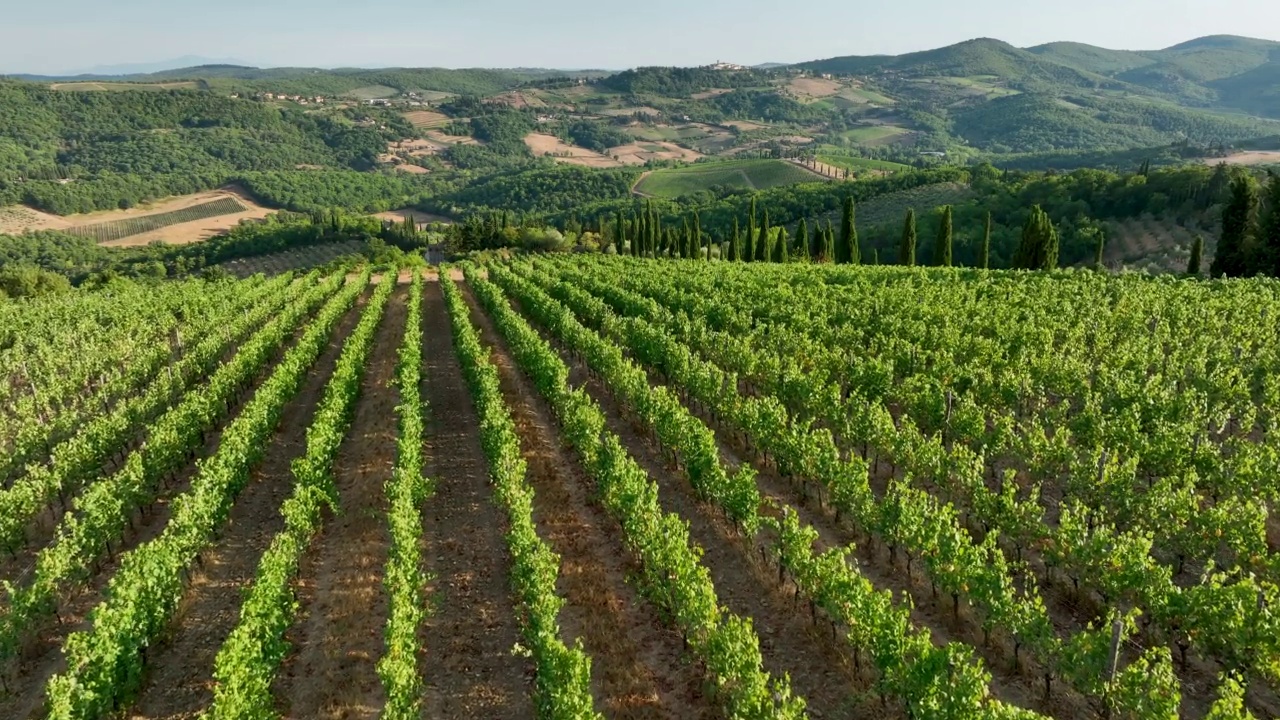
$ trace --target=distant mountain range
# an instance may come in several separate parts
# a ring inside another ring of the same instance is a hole
[[[102,65],[87,69],[69,72],[59,77],[98,76],[106,77],[119,76],[144,75],[173,70],[213,65],[231,65],[246,66],[251,64],[232,58],[212,58],[189,55],[164,61],[110,65]]]
[[[1280,118],[1280,42],[1221,35],[1200,38],[1157,51],[1120,51],[1071,42],[1057,42],[1023,49],[995,39],[977,39],[938,49],[895,56],[849,56],[799,63],[796,67],[823,73],[909,79],[933,77],[996,78],[1018,91],[1056,93],[1086,90],[1155,97],[1194,107],[1215,107]]]

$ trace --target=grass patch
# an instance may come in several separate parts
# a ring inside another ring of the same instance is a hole
[[[909,165],[887,161],[858,157],[835,154],[818,154],[818,161],[839,168],[851,170],[876,170],[890,172],[894,172],[913,169]]]
[[[374,85],[353,89],[344,94],[347,96],[361,100],[384,99],[393,97],[399,94],[399,90],[393,87],[378,85]]]
[[[751,190],[759,190],[796,183],[821,181],[820,177],[791,163],[779,160],[758,159],[707,163],[680,168],[656,170],[645,178],[635,187],[640,193],[657,197],[674,198],[707,190],[717,186]]]
[[[887,144],[898,137],[910,133],[907,129],[901,127],[889,125],[874,125],[853,128],[840,134],[843,137],[857,143],[866,144]]]

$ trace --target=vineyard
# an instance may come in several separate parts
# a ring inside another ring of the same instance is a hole
[[[70,228],[67,232],[93,239],[97,243],[107,243],[179,224],[243,212],[247,209],[240,201],[233,197],[225,197],[220,199],[173,211],[81,226]]]
[[[655,170],[644,177],[635,188],[638,193],[655,197],[674,198],[706,190],[714,186],[719,186],[749,190],[759,190],[796,183],[821,181],[821,176],[791,163],[779,160],[764,159],[709,162],[682,167]]]
[[[432,271],[379,272],[367,267],[108,288],[0,306],[0,578],[0,718],[591,718],[1232,719],[1280,717],[1280,448],[1270,431],[1280,404],[1280,283],[1261,279],[1209,282],[1077,271],[1048,273],[664,260],[580,255],[532,257]]]

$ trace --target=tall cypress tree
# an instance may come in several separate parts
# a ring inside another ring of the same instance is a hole
[[[1247,174],[1241,173],[1232,180],[1228,201],[1223,211],[1222,233],[1210,272],[1213,277],[1237,277],[1246,274],[1249,266],[1245,254],[1253,218],[1258,204],[1258,195],[1256,186],[1252,178]]]
[[[855,222],[854,215],[855,209],[853,197],[849,196],[845,200],[842,209],[842,219],[841,230],[836,252],[835,262],[842,264],[852,263],[852,246],[856,241],[854,237],[854,226]]]
[[[810,251],[809,244],[810,240],[807,219],[802,218],[799,223],[797,230],[796,246],[799,259],[807,261],[810,257]]]
[[[950,267],[952,263],[953,239],[953,210],[951,205],[946,205],[943,210],[935,250],[935,265],[942,267]]]
[[[902,237],[899,248],[899,265],[914,266],[916,262],[916,255],[917,235],[914,209],[909,208],[905,218]]]
[[[727,259],[731,261],[741,261],[741,234],[739,220],[735,215],[734,219],[733,232],[730,240]]]
[[[695,210],[693,218],[693,243],[691,249],[691,257],[697,259],[701,258],[702,254],[702,231],[699,213]]]
[[[1258,240],[1261,247],[1261,266],[1257,271],[1276,277],[1280,277],[1280,175],[1272,172],[1266,190],[1265,212],[1258,226]]]
[[[686,218],[683,222],[683,230],[680,255],[681,258],[689,258],[693,257],[693,242],[692,227]]]
[[[860,247],[860,242],[856,224],[856,207],[851,210],[852,223],[851,221],[851,231],[849,245],[849,264],[858,265],[862,264],[862,255]]]
[[[1197,235],[1192,246],[1187,269],[1187,275],[1193,277],[1199,277],[1201,273],[1202,258],[1203,252],[1203,236]]]
[[[835,263],[836,253],[836,236],[834,227],[831,220],[828,218],[824,235],[824,256],[827,262]]]
[[[989,210],[986,215],[985,229],[979,257],[979,267],[983,269],[989,269],[990,261],[990,249],[992,229],[992,215]]]
[[[774,261],[782,263],[786,263],[790,261],[789,252],[789,245],[790,241],[788,233],[785,227],[780,227],[778,231],[778,238],[776,244],[776,251]]]
[[[745,253],[744,260],[750,262],[755,261],[756,257],[755,245],[758,237],[757,212],[757,198],[753,195],[750,202],[747,234],[744,247]]]
[[[771,241],[770,235],[771,233],[769,211],[766,209],[763,213],[762,221],[760,226],[759,233],[756,243],[756,261],[766,262],[770,259]]]
[[[1053,228],[1053,223],[1048,214],[1038,205],[1034,205],[1025,225],[1023,225],[1023,239],[1018,244],[1018,249],[1014,253],[1014,268],[1029,270],[1051,270],[1057,268],[1057,253],[1059,249],[1057,242],[1057,229]]]

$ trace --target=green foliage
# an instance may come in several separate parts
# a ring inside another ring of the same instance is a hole
[[[937,239],[936,237],[935,244],[934,265],[942,267],[951,267],[953,260],[953,207],[948,205],[943,208]]]
[[[710,89],[748,87],[766,84],[773,74],[766,71],[720,71],[707,68],[643,67],[612,75],[598,82],[601,86],[617,92],[635,95],[656,95],[672,97],[688,97],[695,93]]]
[[[912,266],[916,265],[917,235],[916,219],[914,209],[908,209],[905,219],[898,254],[898,265]]]
[[[547,164],[510,174],[496,174],[476,181],[456,191],[444,193],[425,202],[424,207],[453,215],[463,210],[474,211],[497,209],[539,214],[560,213],[577,213],[584,205],[631,198],[631,188],[640,171],[631,168],[602,171],[562,164]]]
[[[1230,197],[1223,211],[1223,230],[1209,273],[1214,277],[1236,277],[1248,274],[1251,265],[1249,255],[1253,224],[1259,200],[1256,182],[1249,175],[1241,174],[1235,177],[1231,184]]]
[[[1050,270],[1058,268],[1059,252],[1059,235],[1047,213],[1038,205],[1032,207],[1031,214],[1024,227],[1021,241],[1013,257],[1013,268],[1035,270]]]
[[[791,163],[779,160],[762,159],[710,162],[675,168],[655,170],[643,179],[636,188],[641,193],[662,198],[675,198],[702,193],[718,194],[730,189],[761,190],[794,183],[817,182],[822,179],[810,172]]]
[[[32,298],[68,292],[71,288],[70,282],[63,275],[48,271],[36,266],[6,263],[0,263],[0,298]]]
[[[581,120],[571,123],[566,130],[567,137],[576,145],[599,152],[604,153],[611,148],[630,143],[634,140],[634,136],[622,129],[612,124],[596,121]]]

